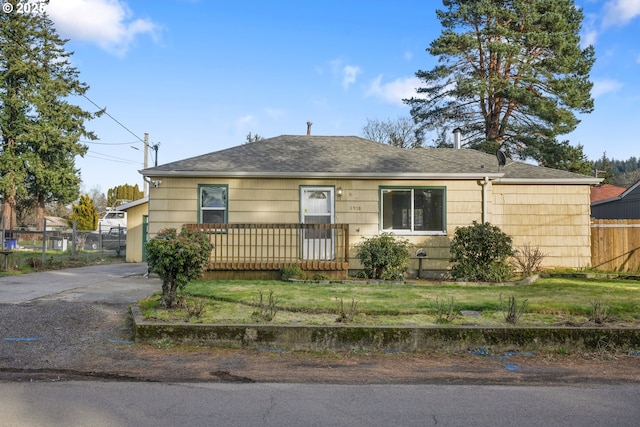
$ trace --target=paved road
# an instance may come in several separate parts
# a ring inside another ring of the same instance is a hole
[[[412,385],[368,385],[344,386],[321,384],[238,384],[150,383],[73,381],[63,382],[0,384],[2,425],[21,426],[202,426],[437,426],[520,426],[637,426],[640,415],[640,386],[557,387]]]
[[[55,300],[73,302],[91,302],[132,303],[159,290],[157,280],[121,280],[127,278],[139,277],[147,272],[147,266],[143,263],[119,263],[43,272],[21,275],[0,277],[0,304],[19,304],[35,300]]]

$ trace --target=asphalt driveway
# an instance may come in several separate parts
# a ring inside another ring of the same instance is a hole
[[[147,271],[147,265],[143,263],[122,263],[100,265],[11,276],[0,277],[0,304],[19,304],[37,300],[45,301],[50,300],[77,302],[133,303],[159,290],[159,281],[142,277]]]

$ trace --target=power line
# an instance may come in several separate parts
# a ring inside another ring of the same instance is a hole
[[[94,156],[86,155],[84,156],[87,157],[102,159],[108,161],[114,161],[120,163],[136,164],[139,165],[143,163],[136,161],[134,161],[127,159],[106,154],[93,151],[89,151],[90,154],[94,154]],[[96,157],[95,155],[104,156],[102,157]]]
[[[99,109],[99,113],[107,115],[110,118],[128,132],[132,135],[137,138],[138,141],[144,144],[145,144],[144,140],[134,133],[128,128],[106,111],[106,107],[102,108],[87,96],[83,93],[82,96]]]
[[[97,156],[93,156],[88,154],[84,156],[84,158],[88,158],[100,160],[106,162],[118,163],[123,164],[139,164],[139,162],[135,162],[123,160],[119,160],[107,159]]]
[[[139,141],[125,142],[118,143],[100,142],[99,140],[95,141],[81,140],[78,141],[81,143],[87,144],[102,145],[129,145],[137,143]]]
[[[146,145],[150,148],[152,148],[156,155],[156,162],[157,160],[157,151],[159,147],[159,144],[152,145],[147,143],[127,127],[114,117],[106,111],[106,107],[102,108],[85,94],[81,94],[85,99],[98,108],[98,113],[107,115],[110,118],[116,123],[132,135],[138,140],[134,142],[140,142],[144,145]],[[32,51],[28,48],[19,40],[13,37],[13,35],[6,31],[5,27],[0,27],[0,31],[7,37],[17,45],[21,47],[28,56],[37,63],[41,63],[40,59],[33,55]],[[42,67],[48,68],[48,64],[42,63]]]

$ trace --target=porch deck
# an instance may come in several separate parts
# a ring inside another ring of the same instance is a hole
[[[204,277],[211,278],[276,278],[285,266],[296,265],[310,273],[320,273],[332,277],[347,278],[349,264],[349,224],[186,224],[185,227],[200,230],[208,234],[214,248],[210,255],[209,268]]]

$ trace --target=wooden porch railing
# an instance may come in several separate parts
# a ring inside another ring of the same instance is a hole
[[[210,256],[209,270],[220,270],[253,271],[258,270],[280,270],[286,266],[295,264],[308,271],[347,271],[349,262],[349,224],[184,224],[188,228],[201,230],[209,234],[210,240],[214,247]]]

